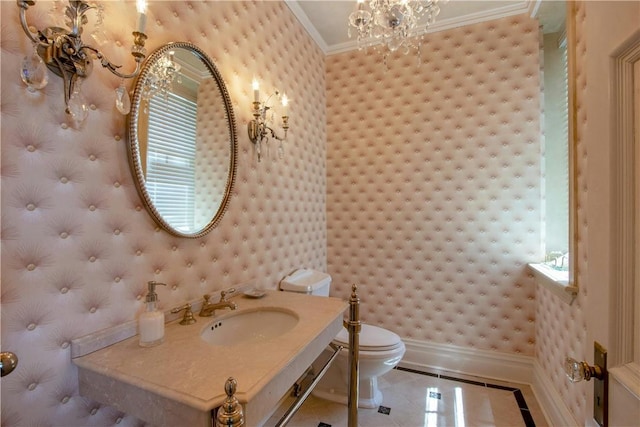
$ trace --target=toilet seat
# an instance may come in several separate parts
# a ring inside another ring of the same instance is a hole
[[[359,334],[359,345],[360,351],[370,352],[385,351],[393,350],[401,346],[402,342],[398,335],[388,330],[368,324],[362,324],[360,333]],[[336,336],[334,339],[334,343],[341,345],[348,349],[349,339],[349,335],[347,330],[343,328]]]

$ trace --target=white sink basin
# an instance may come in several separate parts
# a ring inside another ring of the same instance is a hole
[[[201,333],[202,340],[213,345],[229,346],[248,341],[265,341],[279,336],[291,330],[298,322],[298,316],[292,311],[281,308],[262,307],[257,309],[247,310],[230,314],[214,320],[207,325]]]

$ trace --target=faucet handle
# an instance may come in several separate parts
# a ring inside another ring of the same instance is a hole
[[[204,305],[208,304],[210,299],[210,295],[209,294],[205,294],[203,295],[204,301],[205,299]]]
[[[196,322],[196,320],[191,309],[191,304],[188,303],[182,306],[178,307],[177,307],[171,310],[171,313],[180,313],[178,312],[185,310],[183,318],[179,323],[182,325],[188,325],[192,324]]]
[[[235,292],[235,288],[229,288],[231,289],[223,290],[220,292],[221,298],[220,296],[220,301],[224,301],[227,299],[225,299],[227,294],[231,294]]]

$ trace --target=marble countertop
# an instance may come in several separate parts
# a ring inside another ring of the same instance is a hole
[[[132,337],[92,353],[72,359],[79,369],[80,392],[105,403],[115,405],[126,412],[134,410],[118,402],[120,394],[137,390],[178,403],[183,406],[207,413],[221,404],[225,398],[224,385],[227,378],[234,377],[237,381],[236,397],[244,404],[264,395],[278,393],[285,386],[284,393],[298,377],[289,382],[292,373],[302,372],[332,339],[342,326],[342,316],[349,304],[341,299],[267,290],[266,296],[258,299],[242,296],[234,299],[238,307],[235,311],[219,310],[214,318],[195,317],[199,320],[195,324],[183,326],[174,321],[166,325],[165,342],[156,347],[146,348],[138,346],[138,336]],[[200,337],[202,330],[214,320],[259,307],[284,307],[295,312],[300,319],[293,329],[274,339],[259,342],[247,341],[231,346],[215,346],[204,342]],[[273,381],[283,383],[276,389],[264,392]],[[295,365],[286,379],[277,377]],[[155,421],[142,414],[131,413],[146,420]],[[273,397],[261,403],[271,404]],[[295,360],[301,355],[306,355],[302,360]]]

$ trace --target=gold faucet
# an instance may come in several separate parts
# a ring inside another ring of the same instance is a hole
[[[184,310],[184,313],[183,318],[179,323],[182,325],[189,325],[197,322],[196,321],[196,320],[191,309],[191,304],[187,303],[185,305],[178,307],[175,308],[171,310],[171,313],[179,313],[179,312]]]
[[[226,300],[226,295],[235,292],[234,288],[229,289],[221,291],[220,295],[220,299],[218,303],[212,303],[209,301],[210,295],[206,293],[203,297],[205,301],[203,303],[200,311],[198,316],[205,317],[211,317],[217,309],[228,308],[232,310],[236,310],[237,306],[235,302],[229,301]]]

